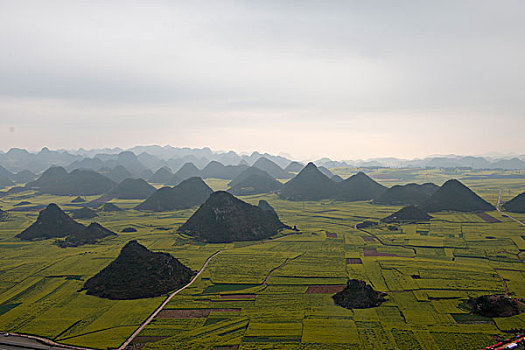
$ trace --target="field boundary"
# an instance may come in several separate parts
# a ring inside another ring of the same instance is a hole
[[[208,257],[204,264],[199,271],[193,278],[190,282],[181,288],[170,294],[162,304],[141,324],[135,331],[121,346],[116,349],[118,350],[124,350],[143,329],[149,324],[168,303],[173,297],[193,284],[197,279],[204,271],[211,259],[223,251],[219,250]]]

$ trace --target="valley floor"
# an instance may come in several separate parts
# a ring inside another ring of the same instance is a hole
[[[36,219],[37,211],[12,212],[9,220],[0,224],[0,330],[40,335],[61,343],[103,349],[120,346],[148,317],[164,301],[165,297],[128,301],[116,301],[97,298],[78,291],[86,280],[112,261],[126,242],[134,238],[152,250],[168,252],[193,269],[198,271],[214,252],[223,251],[213,258],[194,284],[172,298],[160,312],[132,342],[146,345],[144,349],[469,349],[482,348],[494,342],[494,336],[508,337],[510,331],[525,328],[525,314],[504,318],[488,318],[470,315],[463,305],[468,297],[496,293],[525,298],[525,227],[496,211],[481,215],[458,213],[437,213],[429,223],[400,226],[396,232],[383,225],[361,231],[354,226],[364,220],[379,220],[400,208],[391,206],[378,206],[363,202],[292,202],[279,200],[275,195],[242,197],[251,204],[265,198],[276,210],[284,223],[297,226],[302,232],[266,241],[225,244],[201,244],[174,232],[192,214],[192,210],[155,214],[131,210],[102,214],[96,221],[119,233],[118,237],[103,240],[101,244],[62,249],[53,244],[53,240],[25,242],[12,238]],[[365,280],[377,290],[388,293],[387,302],[376,308],[351,311],[334,305],[331,295],[342,288],[349,277]],[[488,180],[468,183],[476,191],[495,205],[500,188],[505,200],[525,189],[524,182],[493,182]],[[37,205],[55,202],[65,209],[74,197],[35,196],[27,199]],[[15,197],[2,198],[2,209],[6,210],[22,199]],[[124,209],[131,209],[138,201],[121,201],[117,204]],[[120,234],[123,227],[134,226],[138,232]],[[525,215],[515,214],[516,219],[524,221]],[[215,189],[220,188],[222,182],[214,181]]]

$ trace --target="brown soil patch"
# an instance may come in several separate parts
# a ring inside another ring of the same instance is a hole
[[[378,256],[393,257],[399,257],[399,255],[387,253],[379,253],[375,250],[377,249],[363,249],[364,255],[366,257]]]
[[[207,317],[210,313],[212,309],[165,309],[161,310],[157,316],[157,318],[166,319],[185,319],[198,318]]]
[[[362,241],[369,242],[374,241],[374,238],[369,236],[362,236],[360,237],[364,240]]]
[[[240,312],[241,310],[241,308],[213,308],[215,309],[210,309],[211,312]]]
[[[206,309],[167,309],[161,310],[157,316],[157,318],[164,319],[183,319],[200,318],[207,317],[212,312],[240,312],[242,308],[210,308]]]
[[[221,294],[220,297],[221,299],[234,300],[244,299],[251,300],[256,299],[257,294]]]
[[[345,288],[345,285],[316,285],[312,286],[308,286],[307,291],[306,289],[306,294],[330,294],[337,293],[341,291]]]
[[[159,341],[170,337],[166,336],[136,336],[138,337],[134,338],[133,343],[137,343],[141,344],[150,342],[154,342]]]
[[[346,258],[346,264],[362,264],[362,260],[359,258]]]
[[[326,237],[329,238],[336,238],[338,237],[337,234],[338,233],[326,232]]]
[[[497,219],[486,213],[477,213],[475,214],[486,222],[489,223],[500,223],[501,221]]]

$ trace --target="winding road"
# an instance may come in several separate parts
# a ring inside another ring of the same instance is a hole
[[[217,255],[223,251],[221,249],[213,254],[207,259],[202,267],[199,271],[188,284],[170,294],[162,304],[141,324],[135,331],[117,350],[124,350],[143,329],[155,318],[158,314],[169,302],[173,297],[193,284],[196,279],[202,274],[206,268],[209,262]]]

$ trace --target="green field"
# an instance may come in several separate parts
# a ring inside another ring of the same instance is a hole
[[[279,200],[275,194],[240,197],[254,204],[265,198],[278,212],[283,222],[297,226],[302,233],[268,241],[225,244],[201,244],[174,233],[195,209],[157,214],[131,210],[139,201],[128,200],[114,201],[126,211],[102,214],[95,220],[117,233],[129,225],[138,229],[133,233],[119,233],[118,237],[103,240],[101,244],[62,249],[53,244],[53,240],[26,243],[13,237],[35,220],[38,211],[12,212],[8,221],[0,223],[0,330],[39,335],[64,343],[102,349],[119,346],[163,301],[164,297],[131,301],[115,301],[97,298],[78,291],[86,280],[114,259],[127,240],[136,239],[151,250],[168,252],[193,269],[198,270],[210,255],[222,249],[195,283],[170,301],[162,314],[146,327],[135,341],[146,343],[145,349],[468,349],[482,348],[494,342],[493,336],[509,337],[506,331],[525,328],[525,314],[506,318],[482,318],[469,315],[462,305],[467,297],[505,292],[505,282],[510,294],[525,298],[525,228],[496,212],[486,213],[502,221],[498,223],[487,223],[475,214],[455,213],[436,213],[430,223],[400,226],[397,232],[380,225],[364,232],[354,229],[355,224],[367,219],[379,220],[401,207],[375,205],[365,202],[292,202]],[[367,173],[384,185],[432,181],[440,185],[449,178],[458,178],[487,200],[495,205],[500,188],[505,201],[525,190],[525,180],[475,178],[486,176],[489,172],[406,169],[377,169]],[[335,306],[329,294],[308,294],[308,286],[345,284],[348,278],[364,279],[376,289],[388,293],[387,302],[376,308],[352,311]],[[35,205],[53,202],[68,210],[72,198],[21,193],[0,199],[1,209],[8,210],[24,199]],[[213,179],[208,182],[214,189],[225,189],[227,181]],[[355,173],[355,169],[332,169],[334,173],[346,176]],[[519,219],[525,219],[525,215],[514,215]]]

